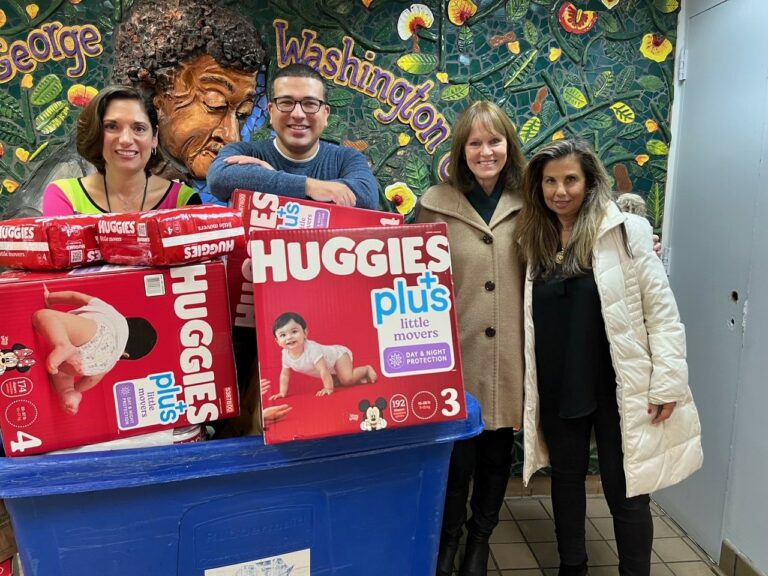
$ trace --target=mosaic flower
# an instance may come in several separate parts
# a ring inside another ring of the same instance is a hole
[[[640,51],[644,57],[659,63],[665,61],[672,51],[673,46],[670,40],[654,33],[648,33],[643,36],[640,48]]]
[[[413,52],[419,52],[418,39],[418,31],[421,29],[426,29],[431,27],[434,21],[433,14],[429,7],[423,4],[412,4],[410,7],[405,9],[400,15],[397,26],[398,34],[402,40],[413,39]]]
[[[26,5],[25,10],[28,15],[30,19],[33,19],[38,15],[39,11],[39,7],[38,5],[33,3],[33,4]]]
[[[640,154],[635,157],[635,161],[639,166],[643,166],[650,159],[649,155],[645,154]]]
[[[408,144],[411,140],[411,136],[405,133],[400,133],[398,136],[398,145],[402,147],[407,146]]]
[[[19,187],[19,183],[9,178],[5,178],[2,182],[3,187],[10,193],[11,193],[15,192],[18,188]]]
[[[447,83],[449,78],[448,74],[445,72],[439,72],[435,74],[437,78],[441,83]]]
[[[33,74],[24,74],[22,78],[21,84],[22,88],[28,89],[33,87],[34,83],[34,79],[32,75]]]
[[[558,13],[558,18],[561,25],[567,32],[579,35],[589,32],[595,25],[598,19],[598,13],[594,11],[580,9],[570,2],[565,2],[561,7]]]
[[[621,0],[601,0],[604,6],[605,6],[609,9],[611,9],[616,6],[619,2]]]
[[[73,105],[81,108],[87,106],[94,97],[98,94],[98,90],[91,86],[86,86],[82,84],[74,84],[68,89],[67,94],[68,101]]]
[[[559,130],[553,134],[552,139],[554,141],[561,140],[565,138],[565,134],[563,130]]]
[[[507,43],[507,47],[510,52],[514,54],[519,54],[521,50],[519,41],[513,41],[515,42],[511,42]]]
[[[411,212],[415,206],[417,200],[415,195],[408,185],[402,182],[395,182],[385,188],[385,195],[388,200],[393,203],[400,214],[407,214]]]
[[[29,151],[23,148],[17,148],[15,152],[15,156],[17,157],[20,162],[25,163],[29,160],[30,155]]]
[[[549,51],[548,59],[552,62],[556,61],[561,57],[562,53],[562,49],[560,48],[551,47]]]
[[[2,142],[0,142],[0,158],[2,158],[4,156],[5,152],[5,148]]]
[[[653,119],[649,119],[645,121],[645,127],[647,131],[649,133],[658,131],[659,127],[657,122]]]
[[[363,5],[367,8],[370,8],[371,5],[373,0],[361,0]]]
[[[449,0],[447,9],[450,22],[457,26],[461,26],[477,12],[477,5],[471,0]]]
[[[7,17],[5,12],[1,9],[0,10],[0,27],[2,27],[6,24],[7,20]]]

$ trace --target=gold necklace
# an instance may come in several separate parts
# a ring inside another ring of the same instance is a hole
[[[142,201],[138,212],[143,212],[146,199],[147,195],[148,181],[148,177],[145,173],[145,183],[143,192]],[[108,212],[112,212],[111,206],[107,184],[106,178],[106,174],[104,172],[103,177],[103,182],[105,194],[106,199],[108,208]]]
[[[555,257],[554,259],[557,264],[562,264],[564,260],[565,253],[565,249],[561,249],[556,252]]]

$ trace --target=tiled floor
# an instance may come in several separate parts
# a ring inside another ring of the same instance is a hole
[[[501,513],[501,520],[492,537],[488,576],[557,576],[558,559],[552,517],[551,498],[529,496],[522,498],[507,498]],[[652,503],[654,530],[651,576],[716,576],[712,562],[659,507]],[[590,576],[618,576],[618,561],[611,517],[606,503],[602,495],[589,495],[587,503],[587,548],[590,566],[589,571]]]

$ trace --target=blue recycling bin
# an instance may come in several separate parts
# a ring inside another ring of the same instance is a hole
[[[478,402],[468,394],[468,420],[464,420],[265,447],[260,436],[136,450],[5,459],[0,464],[0,495],[10,512],[25,576],[309,576],[365,576],[425,576],[434,574],[449,460],[453,442],[479,434],[483,426]]]

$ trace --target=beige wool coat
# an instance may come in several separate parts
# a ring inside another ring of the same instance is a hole
[[[523,402],[523,331],[522,310],[524,275],[525,270],[519,259],[512,238],[516,217],[523,204],[519,192],[504,190],[491,222],[487,225],[462,193],[446,183],[428,189],[421,198],[417,221],[422,223],[443,222],[447,224],[452,263],[465,389],[479,400],[486,429],[493,430],[508,427],[519,429],[522,424]]]

